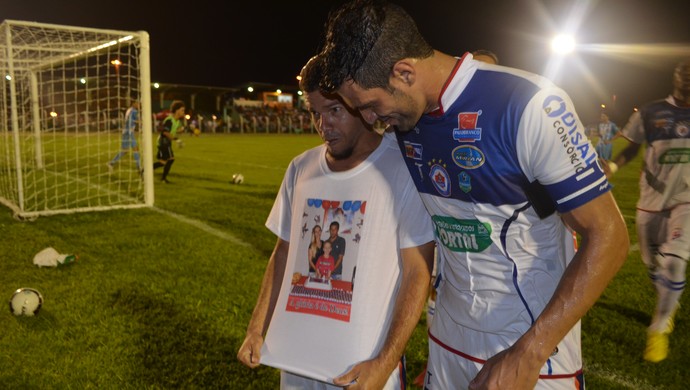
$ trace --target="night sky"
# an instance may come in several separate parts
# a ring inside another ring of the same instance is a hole
[[[578,15],[576,34],[580,50],[564,60],[550,77],[571,95],[584,123],[597,122],[600,103],[607,104],[614,120],[623,125],[634,106],[669,95],[673,67],[681,57],[690,57],[690,1],[612,0],[573,1],[559,0],[485,0],[473,2],[461,0],[402,0],[397,2],[410,13],[431,45],[441,51],[455,55],[481,48],[496,52],[502,64],[546,75],[552,54],[548,46],[549,38],[569,25],[568,19]],[[235,87],[250,81],[294,85],[296,76],[304,63],[319,47],[327,13],[341,1],[313,0],[214,0],[175,1],[125,0],[112,1],[62,0],[0,0],[0,20],[8,19],[122,30],[144,30],[150,33],[152,80],[167,83]]]

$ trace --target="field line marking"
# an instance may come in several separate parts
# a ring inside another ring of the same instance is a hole
[[[237,162],[231,161],[233,162],[225,162],[225,164],[233,166],[242,166],[256,168],[266,169],[280,171],[284,171],[287,169],[287,165],[283,166],[272,166],[254,163],[242,162]],[[208,162],[212,162],[216,160],[212,159],[209,159],[197,157],[186,157],[187,160],[194,161],[194,160]]]
[[[585,375],[585,382],[588,375],[594,375],[598,376],[627,389],[642,390],[654,390],[658,388],[639,378],[630,378],[630,374],[627,373],[622,375],[614,371],[603,368],[598,363],[593,365],[587,365],[584,367]]]
[[[156,207],[152,207],[153,210],[195,227],[205,232],[237,245],[253,249],[257,249],[250,244],[229,233],[219,230],[208,225],[202,221],[184,216],[173,212]]]

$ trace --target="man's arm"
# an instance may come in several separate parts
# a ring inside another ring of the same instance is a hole
[[[335,265],[334,269],[338,269],[343,260],[345,251],[346,244],[345,239],[339,236],[336,240],[336,241],[340,243],[341,250],[339,255],[335,260]]]
[[[542,313],[530,328],[514,345],[489,359],[470,385],[470,389],[503,389],[510,388],[521,389],[534,388],[539,376],[540,370],[557,345],[567,333],[593,305],[622,265],[625,260],[629,245],[629,240],[626,226],[613,197],[609,192],[562,216],[567,225],[571,227],[581,235],[581,245],[565,272],[554,294]]]
[[[289,247],[289,242],[278,239],[272,255],[268,263],[264,276],[258,299],[248,326],[246,336],[244,341],[238,352],[237,357],[241,362],[251,368],[258,367],[260,360],[260,351],[264,341],[263,337],[266,332],[272,316],[278,297],[282,282],[285,272]]]
[[[396,297],[391,324],[384,344],[378,355],[373,359],[359,363],[348,372],[339,377],[334,379],[334,384],[344,386],[354,383],[347,388],[353,390],[364,388],[378,389],[383,387],[402,357],[407,343],[418,321],[427,298],[431,270],[433,262],[434,243],[430,242],[421,246],[401,249],[402,261],[402,281]]]

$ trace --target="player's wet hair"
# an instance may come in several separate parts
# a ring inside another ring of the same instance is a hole
[[[300,73],[301,79],[299,83],[299,86],[301,90],[307,93],[315,92],[320,89],[321,81],[323,77],[323,65],[322,56],[318,55],[314,56],[305,64]]]
[[[362,87],[367,89],[379,87],[389,90],[389,80],[394,64],[403,58],[427,58],[433,55],[433,48],[424,40],[412,18],[401,7],[383,0],[356,0],[345,4],[329,15],[326,27],[326,38],[322,52],[324,64],[324,73],[320,87],[327,91],[336,91],[346,80],[352,80]]]

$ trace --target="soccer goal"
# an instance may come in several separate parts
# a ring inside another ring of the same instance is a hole
[[[147,32],[130,32],[7,20],[0,24],[0,73],[3,85],[0,94],[0,202],[13,210],[17,218],[33,218],[44,215],[153,206],[151,86],[150,85],[149,41]],[[139,151],[138,155],[129,148],[121,149],[125,115],[134,100],[140,103],[138,130],[135,134]],[[127,152],[114,164],[107,164],[122,150]]]

